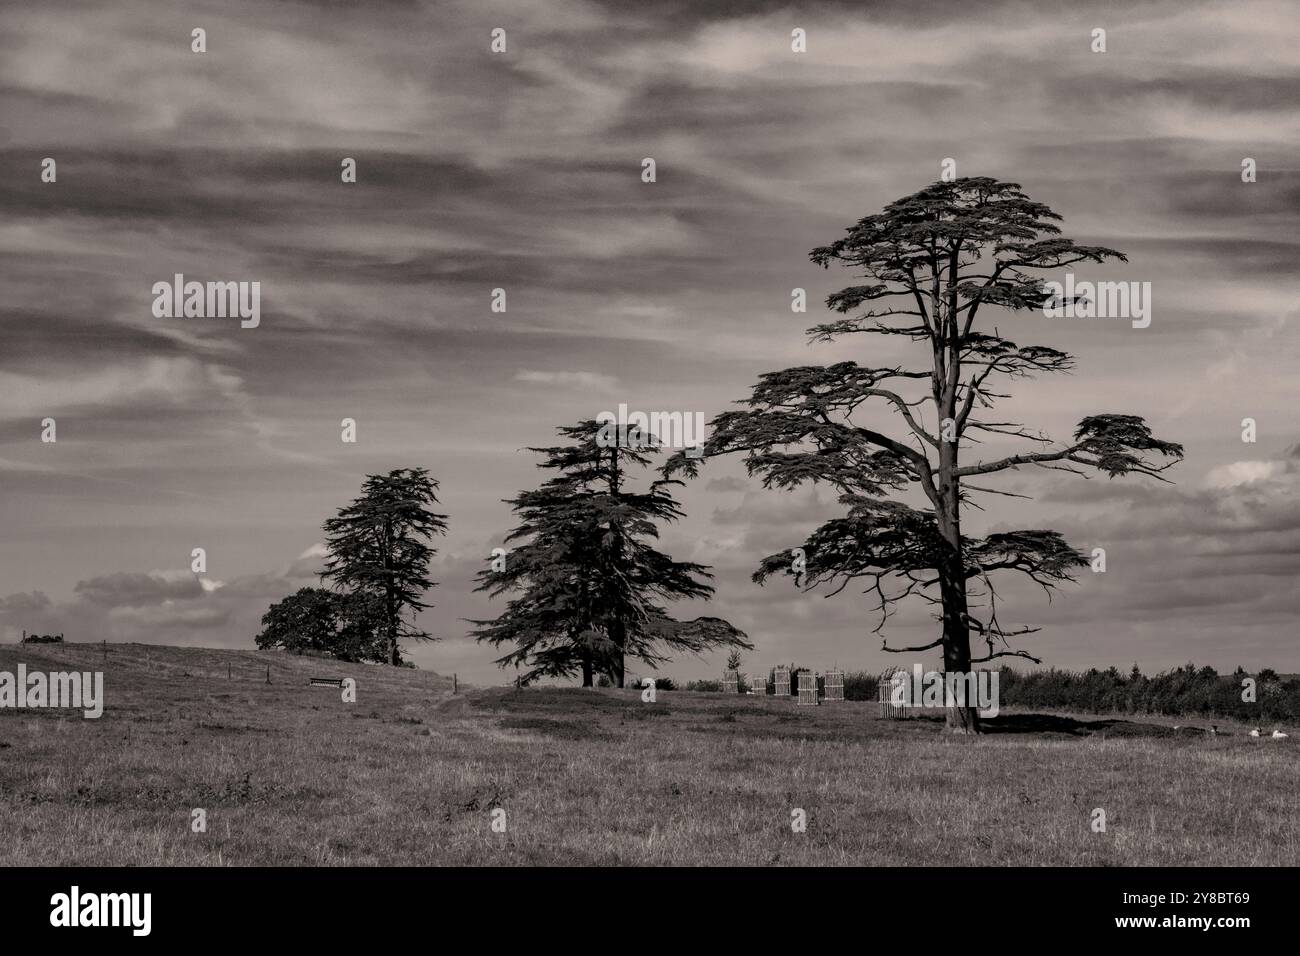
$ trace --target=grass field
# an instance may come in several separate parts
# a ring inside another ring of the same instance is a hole
[[[846,702],[802,709],[790,701],[662,691],[653,705],[631,690],[452,690],[450,681],[434,674],[265,653],[118,645],[75,645],[0,647],[0,670],[103,670],[106,702],[103,718],[91,721],[72,711],[0,709],[0,865],[530,865],[534,864],[819,865],[1300,865],[1300,751],[1293,740],[1251,740],[1240,726],[1214,739],[1171,730],[1174,723],[1033,714],[1003,714],[980,739],[946,735],[935,720],[879,720],[873,705]],[[343,703],[338,689],[306,686],[308,676],[356,677],[358,702]],[[206,809],[207,832],[191,832],[191,811]],[[1106,833],[1089,828],[1094,807],[1106,812]],[[806,833],[792,831],[795,808],[807,812]],[[505,833],[492,830],[492,810],[505,809]]]

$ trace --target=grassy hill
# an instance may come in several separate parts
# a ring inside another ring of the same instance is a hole
[[[0,670],[103,670],[106,702],[102,719],[85,720],[78,711],[0,709],[0,864],[362,865],[679,864],[801,865],[1122,864],[1297,865],[1300,861],[1300,816],[1295,789],[1300,757],[1295,741],[1250,740],[1239,726],[1214,739],[1162,723],[1006,713],[979,739],[951,737],[934,720],[880,720],[873,704],[845,703],[806,709],[784,700],[659,691],[657,703],[643,703],[638,691],[538,689],[451,690],[451,681],[436,674],[259,652],[117,645],[66,644],[0,647]],[[307,686],[310,676],[355,677],[358,702],[343,703],[338,689]],[[1095,834],[1088,826],[1094,807],[1106,811],[1107,831]],[[207,832],[191,831],[193,809],[206,810]],[[791,812],[807,813],[807,831],[792,832]],[[505,809],[506,832],[491,829],[495,809]]]

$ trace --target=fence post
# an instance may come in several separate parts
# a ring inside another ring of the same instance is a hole
[[[453,673],[453,695],[456,695],[458,692],[458,678],[456,673]]]
[[[269,665],[267,665],[266,672],[266,683],[269,684],[271,683],[270,674],[270,670]]]
[[[229,661],[227,666],[228,674],[228,680],[232,680],[232,666]]]

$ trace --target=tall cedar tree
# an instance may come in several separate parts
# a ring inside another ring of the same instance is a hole
[[[383,627],[388,663],[395,666],[401,663],[398,639],[433,640],[429,634],[418,630],[404,619],[404,614],[431,607],[420,599],[435,583],[426,578],[430,559],[437,552],[425,543],[434,535],[446,533],[446,516],[427,510],[436,500],[437,481],[430,478],[426,469],[399,469],[384,475],[369,475],[362,486],[362,495],[324,524],[328,554],[321,577],[333,581],[334,587],[379,595],[383,601]]]
[[[604,674],[622,688],[628,656],[652,666],[667,660],[666,652],[701,652],[724,644],[750,648],[744,633],[713,616],[678,622],[656,600],[709,597],[713,591],[707,566],[674,560],[652,546],[659,522],[678,520],[684,514],[667,489],[678,481],[657,480],[642,494],[626,488],[627,471],[645,469],[659,450],[653,436],[589,420],[557,429],[571,445],[529,449],[547,457],[538,466],[558,473],[538,487],[507,501],[522,521],[505,539],[511,546],[501,570],[491,566],[479,573],[479,589],[494,596],[517,591],[496,621],[474,621],[476,639],[496,645],[515,643],[515,649],[498,660],[500,666],[526,667],[519,679],[526,684],[541,677],[582,675],[583,686],[592,686],[595,675]]]
[[[913,596],[935,606],[942,631],[932,643],[888,650],[908,654],[942,647],[944,671],[967,673],[973,664],[1013,655],[1038,660],[1023,650],[1011,650],[1008,638],[1038,629],[1001,627],[991,575],[999,571],[1023,574],[1050,593],[1088,562],[1054,530],[1018,530],[970,538],[961,530],[961,513],[976,492],[1007,494],[966,480],[1030,465],[1088,475],[1088,469],[1114,477],[1134,473],[1156,477],[1182,457],[1182,446],[1156,439],[1142,418],[1115,413],[1083,417],[1069,443],[1058,443],[1017,423],[986,419],[975,413],[995,407],[998,383],[1071,370],[1073,357],[1046,345],[1020,345],[976,324],[988,308],[1039,309],[1049,297],[1041,277],[1029,272],[1126,257],[1110,248],[1077,245],[1052,224],[1062,217],[1026,196],[1017,185],[982,177],[933,184],[850,226],[845,237],[810,254],[816,265],[843,264],[867,279],[827,297],[827,306],[846,317],[807,330],[814,342],[864,334],[898,336],[924,347],[928,360],[920,368],[866,367],[850,361],[763,374],[748,401],[749,410],[722,413],[713,421],[704,456],[743,451],[749,473],[762,475],[764,487],[790,488],[805,482],[823,482],[836,489],[848,513],[821,526],[805,541],[803,568],[790,550],[765,558],[753,578],[761,584],[771,573],[789,573],[805,589],[826,585],[835,593],[856,581],[877,601],[879,634],[897,601]],[[960,459],[981,434],[1028,440],[1040,449],[964,465]],[[909,432],[898,439],[859,423],[873,406],[894,413]],[[970,706],[948,710],[949,730],[978,733],[978,714]],[[676,454],[664,473],[696,475],[699,461]],[[914,486],[925,495],[921,509],[890,498]],[[983,655],[971,656],[971,632],[987,646]],[[1157,465],[1148,452],[1171,459]]]

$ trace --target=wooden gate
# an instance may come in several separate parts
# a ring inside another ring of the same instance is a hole
[[[881,718],[890,719],[906,719],[909,715],[906,704],[908,689],[907,685],[911,677],[908,671],[894,668],[890,668],[880,674],[878,680],[878,700]]]
[[[790,680],[790,670],[786,667],[777,667],[774,671],[774,686],[775,696],[783,697],[787,697],[791,696]]]
[[[844,691],[843,672],[837,668],[827,670],[824,676],[824,697],[826,701],[844,701]]]
[[[797,704],[802,705],[811,705],[816,706],[818,702],[816,675],[810,671],[800,671],[798,675],[798,697]]]

